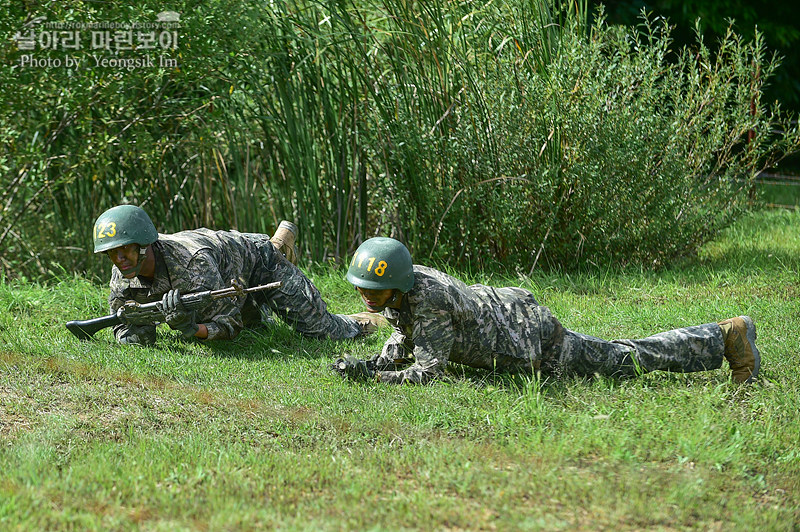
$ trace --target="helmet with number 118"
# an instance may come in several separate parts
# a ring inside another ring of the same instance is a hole
[[[385,237],[375,237],[367,240],[360,245],[353,256],[346,275],[346,279],[355,286],[367,290],[379,290],[396,289],[404,293],[408,292],[414,285],[414,275],[411,255],[406,246],[397,240]]]

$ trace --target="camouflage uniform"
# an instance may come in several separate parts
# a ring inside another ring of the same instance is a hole
[[[115,266],[112,271],[109,301],[111,311],[116,312],[126,300],[132,299],[142,303],[160,300],[167,291],[177,288],[182,293],[219,289],[229,286],[232,279],[236,279],[245,287],[281,281],[282,285],[279,289],[249,294],[245,297],[224,298],[216,300],[197,312],[196,319],[208,328],[208,339],[233,339],[245,325],[259,323],[261,316],[260,308],[263,304],[306,337],[342,339],[355,337],[361,333],[361,327],[352,317],[330,314],[317,289],[305,275],[273,247],[267,235],[198,229],[169,235],[160,234],[152,246],[156,261],[154,276],[151,283],[139,277],[126,280]],[[155,325],[138,326],[124,324],[113,327],[117,340],[137,343],[153,343],[155,339]]]
[[[480,285],[470,286],[430,267],[413,266],[415,281],[412,289],[404,295],[400,309],[385,308],[384,314],[395,330],[379,355],[373,359],[377,368],[376,377],[383,382],[400,383],[404,382],[423,383],[441,375],[448,361],[501,372],[523,372],[531,374],[538,370],[550,375],[602,375],[614,377],[629,377],[655,370],[687,372],[715,369],[721,366],[724,349],[722,332],[718,324],[714,323],[665,332],[640,340],[607,341],[564,329],[548,308],[539,305],[531,293],[521,288],[496,288]],[[413,357],[414,363],[400,371],[385,370],[398,361]]]

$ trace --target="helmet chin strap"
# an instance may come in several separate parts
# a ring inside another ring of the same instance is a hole
[[[368,308],[377,312],[382,312],[386,308],[390,306],[395,303],[402,293],[397,289],[393,289],[393,293],[391,297],[385,302],[385,304],[379,307],[373,307],[369,306]]]
[[[140,245],[139,249],[139,253],[137,263],[133,270],[133,277],[138,276],[144,265],[145,260],[147,255],[146,250],[147,252],[147,246],[141,247]]]
[[[396,300],[400,297],[401,293],[396,287],[392,293],[392,297],[391,297],[385,301],[387,302],[379,307],[371,307],[369,308],[374,309],[379,312],[383,312],[385,308],[393,305]]]
[[[400,293],[398,289],[394,289],[392,297],[388,300],[387,301],[384,307],[389,306],[397,301],[399,294]]]

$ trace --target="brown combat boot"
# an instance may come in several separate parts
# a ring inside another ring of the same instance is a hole
[[[756,380],[760,366],[760,354],[755,344],[756,336],[755,326],[751,318],[746,315],[721,321],[719,324],[722,329],[725,349],[724,354],[730,365],[733,381],[739,383],[750,383]]]
[[[358,322],[362,329],[362,335],[366,335],[371,334],[377,331],[379,327],[389,324],[383,315],[379,313],[363,312],[348,316]]]
[[[298,259],[294,245],[297,237],[298,229],[296,225],[286,220],[280,222],[278,229],[270,239],[270,241],[278,251],[280,251],[292,264],[297,265]]]

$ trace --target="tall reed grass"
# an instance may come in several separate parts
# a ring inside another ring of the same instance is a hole
[[[380,233],[407,241],[418,260],[436,259],[453,265],[503,263],[525,273],[543,265],[567,266],[584,262],[661,264],[694,250],[747,207],[746,191],[758,170],[800,147],[798,128],[782,124],[779,108],[769,108],[758,99],[774,68],[758,36],[750,42],[731,32],[716,53],[701,42],[670,62],[668,28],[644,21],[641,28],[611,28],[601,19],[589,22],[587,2],[522,1],[299,0],[233,3],[216,0],[202,3],[176,2],[172,9],[182,13],[178,68],[119,71],[98,68],[25,70],[14,66],[23,52],[4,42],[1,150],[0,263],[5,273],[47,278],[63,269],[100,273],[105,265],[91,257],[90,225],[101,211],[123,201],[143,205],[163,232],[203,226],[270,233],[284,217],[298,222],[305,257],[317,261],[343,258],[364,239]],[[158,2],[97,4],[68,1],[31,11],[9,7],[9,19],[18,29],[38,15],[65,22],[153,20],[162,7]]]

